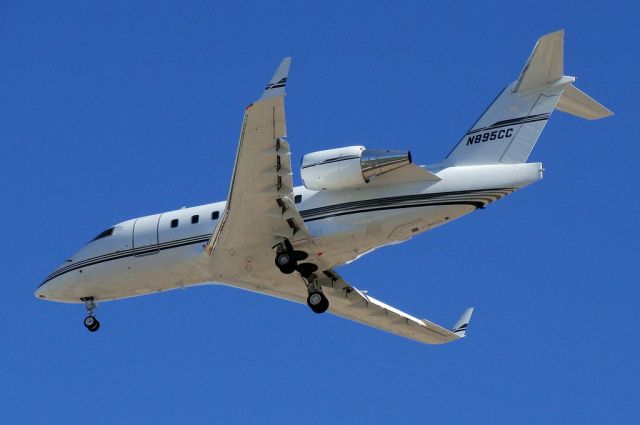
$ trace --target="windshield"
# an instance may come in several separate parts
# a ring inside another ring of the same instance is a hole
[[[91,242],[95,241],[102,238],[107,237],[112,235],[115,228],[116,227],[113,227],[103,231],[90,241]]]

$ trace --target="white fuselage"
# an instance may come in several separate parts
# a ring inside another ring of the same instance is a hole
[[[324,263],[332,267],[350,262],[378,247],[401,241],[467,214],[540,179],[542,175],[541,163],[530,164],[463,166],[443,168],[429,167],[442,180],[381,186],[373,184],[358,189],[334,191],[312,191],[298,186],[293,193],[301,199],[297,206],[314,240],[315,255],[321,255]],[[215,229],[225,208],[225,201],[128,220],[115,225],[111,233],[90,242],[48,276],[35,292],[37,297],[53,301],[76,302],[92,297],[97,301],[111,300],[206,283],[218,283],[241,286],[242,277],[225,271],[223,261],[216,261],[204,251],[204,247]]]

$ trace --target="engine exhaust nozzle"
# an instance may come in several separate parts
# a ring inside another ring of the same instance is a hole
[[[376,149],[371,150],[367,149],[362,152],[360,160],[363,178],[368,182],[371,177],[377,176],[388,172],[412,163],[411,154],[409,151],[403,151]]]

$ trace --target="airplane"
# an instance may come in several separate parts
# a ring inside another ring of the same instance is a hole
[[[286,139],[284,100],[291,58],[284,58],[258,100],[246,107],[227,201],[130,219],[107,228],[45,278],[34,294],[39,299],[69,303],[84,303],[87,313],[83,325],[93,333],[101,326],[95,315],[96,303],[204,284],[226,285],[308,305],[314,313],[329,313],[427,344],[442,344],[464,338],[474,308],[466,309],[452,329],[411,315],[376,299],[346,282],[334,268],[351,262],[380,247],[401,242],[469,214],[543,178],[543,164],[526,162],[551,113],[556,109],[591,121],[614,114],[574,86],[575,77],[564,75],[564,29],[539,38],[518,79],[505,87],[442,161],[424,166],[414,164],[410,152],[350,146],[304,154],[300,168],[304,186],[293,187],[290,143]]]

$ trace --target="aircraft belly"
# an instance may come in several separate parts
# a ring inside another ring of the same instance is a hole
[[[476,207],[469,205],[446,205],[442,206],[426,206],[384,211],[370,212],[341,217],[333,217],[323,221],[324,228],[323,236],[315,238],[316,247],[323,252],[325,260],[332,265],[339,265],[348,263],[379,247],[393,243],[404,241],[416,235],[439,226],[474,211]]]
[[[245,290],[286,300],[302,303],[306,303],[307,291],[305,284],[301,278],[299,281],[293,281],[290,279],[265,279],[264,275],[258,280],[250,276],[243,276],[243,279],[229,279],[221,283],[223,285]]]
[[[436,206],[414,208],[392,211],[362,214],[357,220],[336,217],[332,219],[332,228],[343,231],[314,238],[314,248],[321,253],[323,262],[333,267],[351,262],[379,247],[395,243],[445,223],[475,210],[474,206],[464,205]],[[222,284],[250,291],[304,303],[306,299],[306,288],[302,279],[283,278],[273,263],[273,251],[254,248],[242,252],[222,253],[212,261],[211,271],[212,279]]]
[[[432,229],[462,216],[475,210],[475,207],[467,205],[453,205],[449,206],[435,206],[420,208],[424,211],[417,211],[413,216],[418,218],[415,220],[398,225],[392,228],[386,237],[387,241],[397,242],[406,240],[416,235]],[[408,221],[409,216],[405,217]]]
[[[273,250],[253,246],[239,252],[220,252],[212,258],[205,255],[200,243],[141,256],[131,256],[92,265],[69,273],[68,279],[75,279],[58,298],[63,301],[77,302],[82,298],[92,296],[97,300],[110,300],[147,294],[214,281],[289,299],[301,290],[297,286],[289,288],[284,284],[264,285],[264,270],[273,264]],[[313,245],[305,248],[314,250],[313,254],[320,254],[323,264],[332,267],[350,262],[381,246],[406,240],[415,235],[431,229],[473,211],[475,207],[467,205],[450,205],[446,206],[426,206],[384,211],[368,212],[346,216],[340,216],[313,222],[316,232]]]

